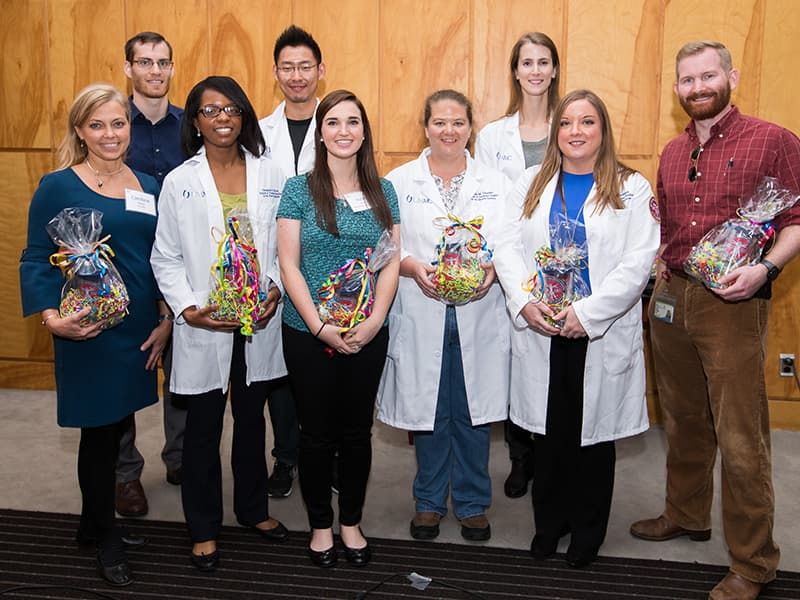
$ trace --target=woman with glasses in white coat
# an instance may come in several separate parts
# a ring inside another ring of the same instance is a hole
[[[613,492],[616,439],[640,433],[648,428],[640,298],[659,244],[659,223],[652,190],[645,177],[618,161],[606,106],[593,92],[580,90],[567,94],[555,109],[544,163],[525,172],[508,198],[510,216],[495,254],[496,267],[513,318],[510,419],[535,435],[533,494],[535,532],[530,549],[535,559],[544,559],[556,552],[561,536],[572,533],[565,559],[570,566],[581,567],[592,562],[605,538]],[[573,241],[589,248],[581,268],[589,293],[557,312],[521,288],[536,268],[536,252],[551,245],[551,228],[567,215]]]
[[[390,314],[390,344],[378,402],[378,418],[389,425],[413,431],[418,466],[413,489],[417,507],[409,530],[415,539],[434,539],[439,533],[439,522],[447,513],[448,496],[452,497],[455,516],[460,521],[463,538],[476,541],[488,540],[491,532],[486,512],[491,502],[491,483],[488,471],[490,423],[507,418],[510,323],[492,265],[486,263],[486,278],[471,302],[458,306],[440,301],[431,279],[437,244],[451,215],[466,223],[482,217],[481,231],[490,249],[499,238],[502,208],[511,182],[501,173],[472,160],[467,149],[471,137],[472,111],[470,102],[461,92],[441,89],[426,99],[424,118],[425,134],[430,144],[419,157],[386,175],[397,191],[402,222],[400,279],[398,292]]]
[[[187,97],[180,139],[188,160],[167,175],[159,200],[159,216],[151,262],[159,287],[175,315],[171,391],[187,408],[182,467],[182,502],[192,543],[191,562],[201,571],[214,571],[218,565],[217,539],[223,518],[220,443],[229,388],[234,423],[231,461],[234,481],[234,511],[238,521],[269,541],[283,541],[289,536],[285,526],[268,515],[264,406],[268,395],[287,373],[283,358],[280,331],[280,282],[277,258],[276,214],[285,178],[273,162],[263,156],[264,142],[253,108],[241,87],[231,77],[212,76],[196,84]],[[261,288],[268,293],[262,318],[254,323],[251,337],[242,335],[240,322],[213,318],[217,306],[207,303],[212,286],[210,269],[218,260],[218,239],[227,232],[227,217],[243,211],[248,215],[260,266]]]
[[[509,62],[511,95],[505,116],[486,125],[477,136],[475,155],[476,160],[501,171],[512,181],[516,181],[527,168],[541,164],[546,147],[551,115],[559,99],[560,62],[556,46],[549,36],[540,32],[530,32],[521,36],[513,46]],[[508,497],[517,498],[526,494],[533,469],[533,439],[531,434],[507,419],[505,423],[505,439],[508,445],[511,470],[504,484],[504,492]]]

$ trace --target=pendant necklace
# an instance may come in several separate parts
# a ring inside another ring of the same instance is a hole
[[[88,156],[85,160],[85,163],[90,170],[94,173],[96,179],[96,183],[98,188],[102,188],[104,184],[102,177],[111,177],[123,171],[125,167],[124,163],[120,168],[114,171],[110,172],[102,173],[98,170],[93,167],[89,161]]]

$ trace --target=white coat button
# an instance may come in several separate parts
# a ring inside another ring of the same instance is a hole
[[[696,224],[696,221],[692,220],[694,221],[691,221],[691,225],[694,226],[696,226],[697,222]]]

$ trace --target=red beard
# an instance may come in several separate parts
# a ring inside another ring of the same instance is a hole
[[[717,116],[728,106],[731,96],[731,88],[727,83],[723,89],[713,92],[713,101],[700,108],[695,107],[691,102],[701,97],[707,95],[707,92],[703,94],[693,94],[684,98],[679,95],[679,101],[684,110],[693,120],[700,121],[710,119]]]

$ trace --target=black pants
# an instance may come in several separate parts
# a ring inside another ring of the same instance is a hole
[[[179,400],[186,399],[187,417],[183,446],[182,475],[182,504],[191,539],[195,543],[217,539],[223,517],[222,482],[220,448],[227,394],[219,389],[195,395],[180,395]],[[255,525],[268,519],[267,470],[265,451],[265,426],[264,409],[271,382],[261,381],[246,385],[245,337],[235,332],[230,374],[230,394],[231,408],[234,422],[231,461],[234,484],[234,512],[240,524]]]
[[[615,446],[613,441],[581,447],[584,373],[585,359],[588,342],[586,338],[571,340],[555,336],[551,340],[549,392],[545,435],[535,434],[534,473],[532,492],[536,534],[558,539],[567,528],[571,531],[571,543],[578,549],[596,550],[603,542],[606,534],[613,490],[615,462]]]
[[[311,529],[324,529],[333,525],[333,510],[331,506],[331,478],[333,461],[338,451],[339,492],[339,523],[351,527],[360,523],[372,458],[371,437],[375,396],[384,365],[388,343],[388,327],[383,327],[372,341],[354,355],[344,355],[331,351],[310,333],[299,331],[283,325],[283,348],[296,405],[300,431],[298,466],[300,484]]]
[[[132,414],[118,422],[102,426],[81,429],[77,468],[79,485],[82,497],[82,505],[79,528],[82,538],[106,542],[112,538],[115,516],[115,474],[121,436],[132,424]]]
[[[528,461],[533,461],[534,443],[534,439],[530,432],[513,423],[509,418],[504,423],[504,435],[509,451],[509,459],[513,461],[519,460]]]
[[[274,440],[274,447],[271,453],[276,460],[287,465],[296,466],[299,441],[299,428],[297,420],[295,403],[288,378],[288,376],[275,381],[274,387],[270,392],[268,399],[268,408],[272,425]]]

